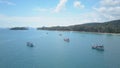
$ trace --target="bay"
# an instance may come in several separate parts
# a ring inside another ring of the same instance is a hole
[[[4,29],[0,30],[0,68],[120,68],[120,35],[108,34],[92,33],[88,32],[84,32],[66,31],[54,31],[36,30],[11,30]],[[91,48],[94,44],[103,44],[105,49],[104,51],[100,51],[94,50]],[[34,47],[30,47],[26,46],[26,42],[32,42],[34,45]],[[66,42],[65,43],[64,38],[69,38],[70,40],[70,42]],[[62,36],[59,36],[59,34],[62,34]]]

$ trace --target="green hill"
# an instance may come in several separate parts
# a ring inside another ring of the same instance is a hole
[[[10,30],[28,30],[28,28],[26,27],[12,27],[14,28],[10,28]]]
[[[108,33],[120,33],[120,20],[113,20],[115,21],[111,21],[100,23],[89,23],[78,25],[73,25],[65,27],[66,26],[58,26],[52,27],[48,27],[36,28],[39,30],[61,30],[65,31],[63,30],[72,31],[82,31],[91,32],[95,32]]]

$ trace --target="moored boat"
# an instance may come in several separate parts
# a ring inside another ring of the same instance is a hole
[[[101,50],[99,51],[104,51],[104,46],[102,45],[95,45],[97,46],[92,46],[92,49]]]
[[[33,43],[29,42],[27,42],[27,46],[32,47],[34,47]]]
[[[69,38],[65,38],[64,41],[69,42],[70,42],[70,39]]]

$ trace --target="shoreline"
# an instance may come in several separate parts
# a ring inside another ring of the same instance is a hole
[[[120,35],[120,33],[107,33],[97,32],[93,32],[81,31],[71,31],[74,32],[81,32],[90,33],[103,34],[107,34],[116,35]],[[57,31],[68,32],[72,32],[69,30],[42,30],[45,31]],[[39,31],[39,30],[38,29],[38,31]]]
[[[93,32],[81,31],[74,31],[70,30],[72,31],[68,30],[42,30],[41,28],[40,32],[41,30],[44,31],[55,31],[68,32],[78,32],[91,33],[101,34],[105,34],[116,35],[120,35],[120,33],[107,33],[97,32]],[[11,30],[13,31],[17,31],[19,30]],[[6,30],[4,29],[0,29],[1,30]],[[24,31],[25,30],[21,30],[19,31]],[[38,31],[40,30],[35,30]],[[30,28],[29,30],[31,30]],[[27,30],[26,29],[26,31],[27,31]]]
[[[100,32],[102,33],[98,32],[88,32],[86,33],[91,33],[102,34],[107,34],[116,35],[120,35],[120,33],[104,33]]]

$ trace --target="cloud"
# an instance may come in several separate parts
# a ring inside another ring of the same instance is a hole
[[[81,15],[77,17],[76,16],[72,17],[71,16],[69,17],[58,17],[60,18],[54,17],[46,17],[40,16],[42,17],[38,16],[25,16],[27,17],[23,16],[19,17],[20,16],[14,16],[0,15],[0,27],[9,27],[24,26],[34,27],[47,26],[57,26],[57,25],[61,26],[65,26],[68,25],[66,26],[70,25],[79,24],[87,22],[95,21],[97,20],[93,19],[95,20],[91,19],[93,17],[87,17],[88,13],[85,17],[84,13],[83,15]],[[93,16],[92,14],[91,16]]]
[[[35,8],[32,10],[36,11],[43,12],[49,11],[49,9],[43,8]]]
[[[100,2],[101,6],[109,6],[107,7],[112,6],[120,6],[120,1],[118,0],[101,0]]]
[[[11,27],[22,26],[37,27],[46,26],[50,26],[65,25],[69,25],[71,21],[72,21],[72,18],[66,18],[62,17],[58,18],[57,17],[53,17],[49,16],[51,17],[36,16],[25,16],[27,17],[23,16],[19,17],[21,16],[14,16],[0,15],[0,27]],[[69,20],[70,22],[68,22]]]
[[[44,8],[36,7],[38,8],[34,8],[31,10],[39,13],[40,12],[44,12],[47,13],[45,12],[52,13],[53,13],[53,8]]]
[[[17,4],[14,3],[9,1],[4,0],[0,0],[1,5],[2,4],[13,5],[13,6]]]
[[[96,14],[94,13],[86,13],[77,15],[66,16],[62,16],[58,18],[59,17],[49,16],[45,17],[47,16],[14,16],[0,15],[0,27],[9,27],[24,26],[34,27],[49,26],[59,26],[57,25],[61,26],[65,26],[79,24],[95,22],[101,21],[101,19],[97,13]]]
[[[120,0],[101,0],[99,4],[99,7],[94,8],[95,10],[105,17],[109,20],[120,19]]]
[[[81,24],[85,23],[98,22],[102,22],[110,20],[120,19],[120,1],[118,0],[101,0],[94,9],[87,13],[74,14],[73,12],[73,14],[69,13],[67,14],[61,15],[58,17],[54,17],[56,16],[52,14],[48,16],[44,15],[46,16],[37,16],[39,15],[35,16],[14,16],[0,15],[0,24],[1,28],[3,26],[29,26],[33,27],[46,26],[54,26],[61,25],[63,26],[68,25]],[[58,4],[54,10],[55,12],[59,12],[64,8],[67,1],[68,0],[60,0],[60,3]],[[37,11],[43,12],[46,11],[52,11],[50,10],[54,11],[52,9],[40,8],[39,7],[32,10]],[[82,2],[76,1],[73,3],[76,8],[83,8],[79,6],[83,5],[80,3]]]
[[[59,2],[54,10],[54,12],[58,13],[59,12],[63,9],[67,1],[68,0],[60,0],[60,2]]]
[[[75,1],[74,3],[74,7],[79,8],[84,8],[85,6],[80,3],[82,2],[78,1]]]

